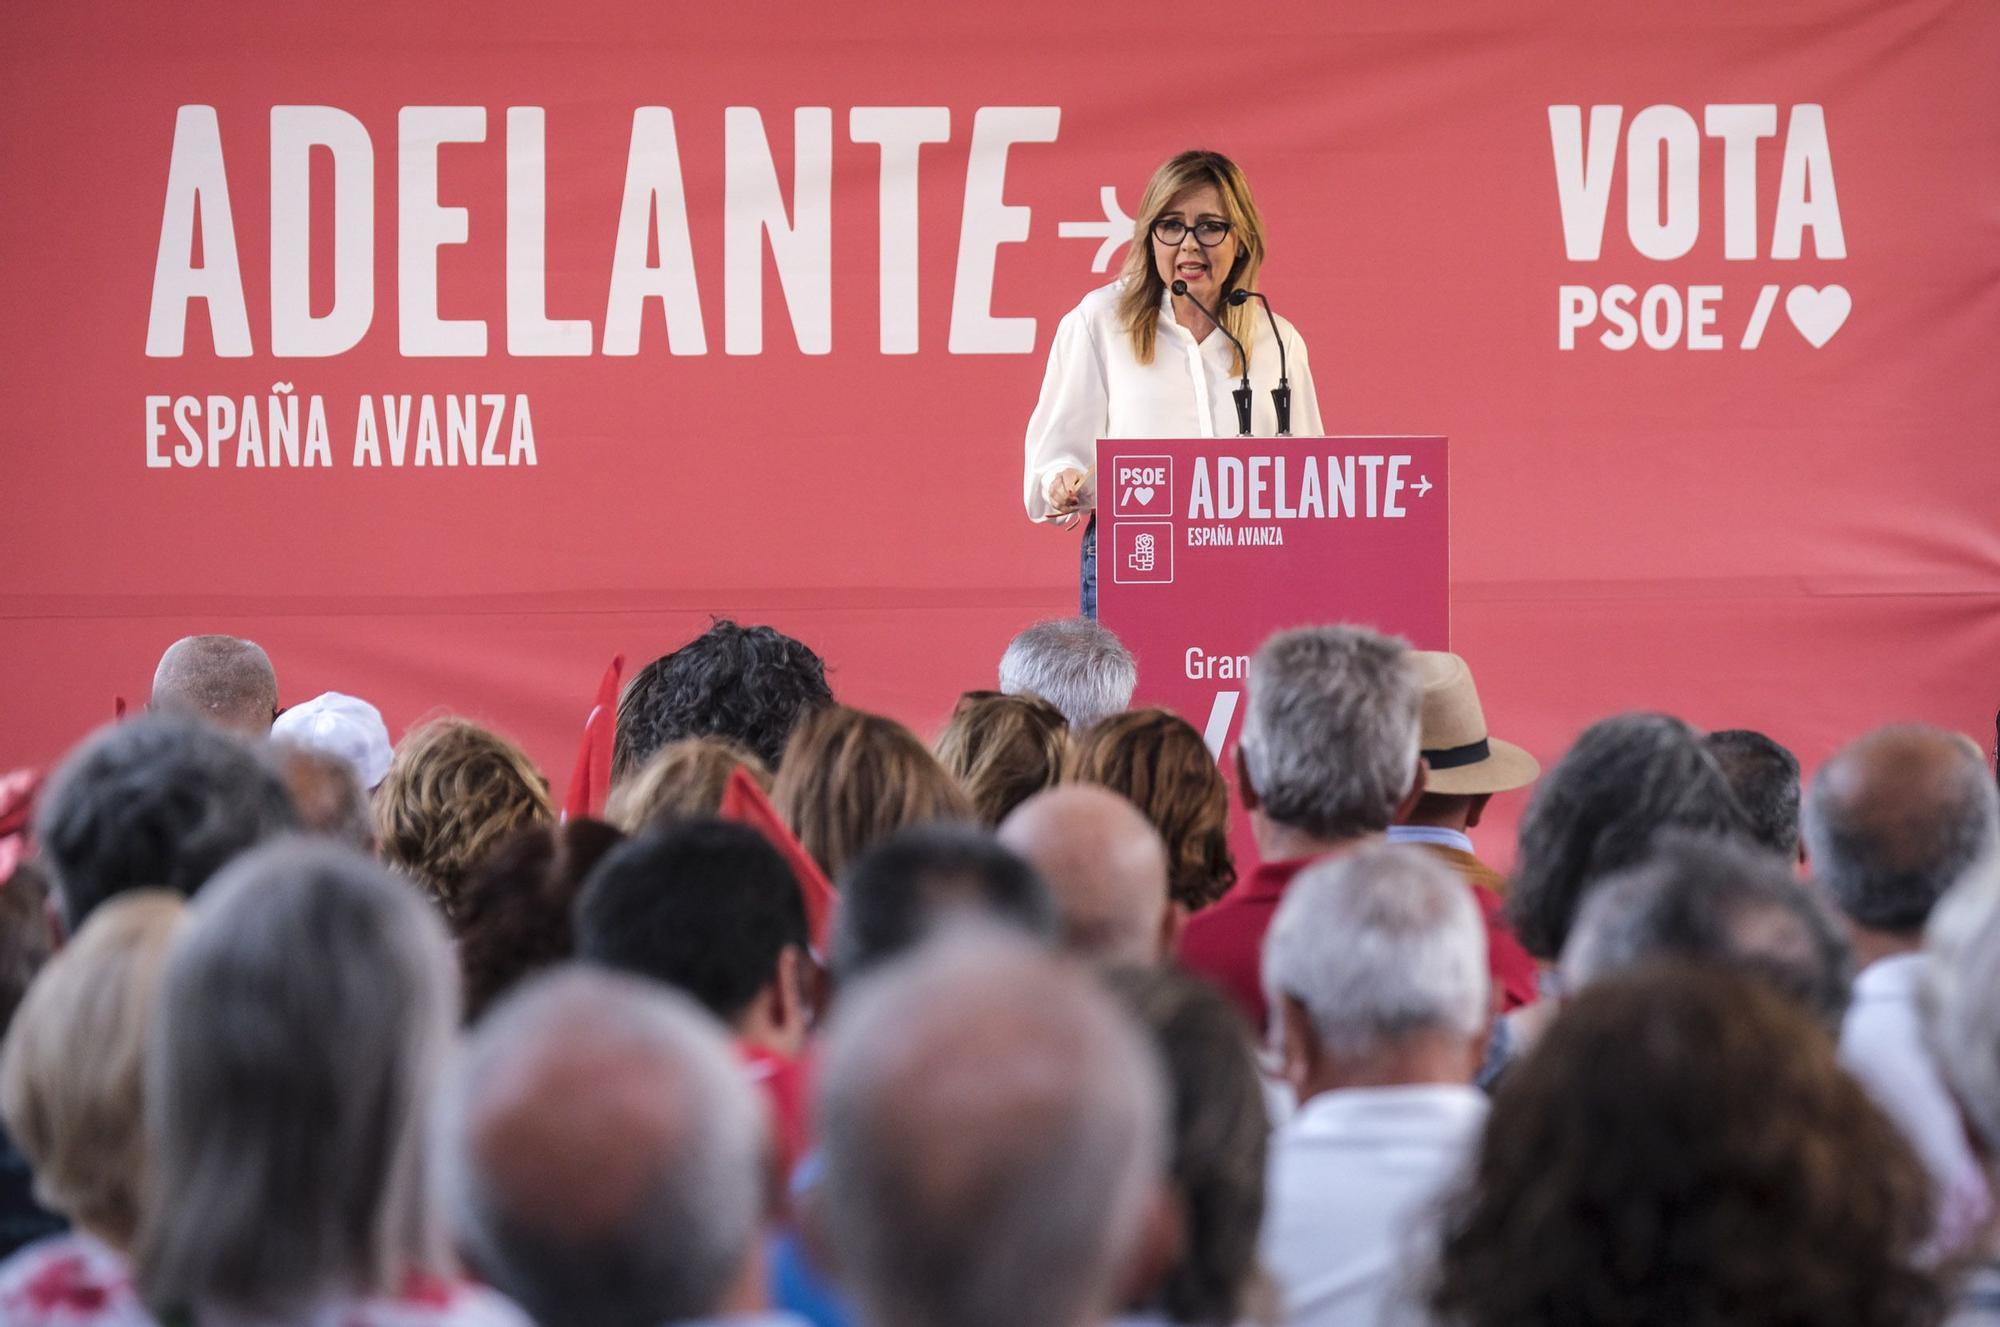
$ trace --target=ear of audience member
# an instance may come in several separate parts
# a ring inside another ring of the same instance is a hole
[[[1284,1301],[1285,1322],[1300,1325],[1401,1321],[1415,1310],[1407,1274],[1419,1255],[1408,1232],[1460,1168],[1486,1116],[1486,1098],[1470,1084],[1481,1057],[1493,1008],[1483,918],[1464,882],[1448,865],[1418,847],[1382,843],[1312,866],[1293,881],[1265,940],[1264,974],[1274,1018],[1272,1037],[1300,1107],[1274,1136],[1262,1253]]]
[[[1074,742],[1065,777],[1074,782],[1103,785],[1132,802],[1153,824],[1168,847],[1171,897],[1186,913],[1196,913],[1227,894],[1238,878],[1229,843],[1228,787],[1199,730],[1167,709],[1153,708],[1117,713],[1094,724]]]
[[[1028,694],[1041,697],[1062,712],[1075,732],[1081,732],[1106,717],[1128,708],[1137,683],[1137,667],[1133,656],[1115,634],[1094,620],[1079,617],[1040,622],[1017,634],[1005,649],[999,666],[998,689],[1009,695]]]
[[[500,1005],[475,1033],[442,1109],[449,1200],[467,1255],[494,1285],[524,1307],[540,1327],[662,1327],[673,1323],[720,1322],[755,1306],[756,1244],[760,1226],[765,1141],[757,1098],[716,1024],[688,998],[661,986],[608,972],[570,968],[539,977]]]
[[[1901,1327],[1938,1320],[1937,1287],[1913,1263],[1927,1224],[1928,1188],[1923,1170],[1895,1130],[1836,1063],[1831,1044],[1800,1005],[1746,975],[1687,965],[1661,964],[1606,979],[1567,1003],[1538,1048],[1510,1073],[1496,1097],[1473,1171],[1445,1210],[1438,1276],[1430,1302],[1437,1321],[1469,1327],[1515,1327],[1523,1323],[1836,1323],[1860,1327]]]
[[[680,818],[716,816],[732,773],[741,767],[768,795],[773,777],[764,762],[747,749],[720,737],[681,738],[665,745],[628,778],[613,785],[606,807],[606,820],[631,835],[657,823]]]
[[[963,933],[941,938],[855,987],[834,1016],[818,1086],[822,1171],[808,1215],[823,1232],[861,1320],[873,1327],[1014,1327],[1018,1324],[1080,1327],[1109,1317],[1150,1255],[1145,1238],[1157,1228],[1168,1157],[1168,1095],[1157,1061],[1139,1029],[1084,972],[1012,937]]]
[[[75,1231],[30,1245],[0,1267],[0,1322],[41,1323],[50,1299],[138,1316],[140,1311],[124,1258],[136,1234],[140,1191],[149,1165],[142,1127],[142,1083],[147,1029],[166,952],[185,908],[180,897],[163,890],[131,891],[97,910],[69,944],[43,970],[24,1000],[0,1058],[0,1113],[32,1167],[39,1199],[74,1223]]]
[[[1646,862],[1607,877],[1587,895],[1564,948],[1561,964],[1563,989],[1570,992],[1651,961],[1670,958],[1740,970],[1795,999],[1835,1034],[1848,1004],[1853,972],[1853,953],[1838,923],[1816,893],[1793,875],[1787,858],[1776,858],[1739,839],[1724,840],[1671,831],[1662,834]]]
[[[1182,963],[1221,985],[1237,1000],[1256,1027],[1265,1025],[1266,1010],[1259,964],[1265,931],[1293,876],[1312,860],[1346,851],[1381,834],[1423,790],[1419,750],[1421,685],[1405,644],[1365,628],[1332,625],[1279,632],[1268,639],[1251,660],[1244,722],[1238,749],[1239,787],[1263,862],[1233,894],[1190,920],[1181,947]]]
[[[1272,1320],[1271,1289],[1259,1269],[1257,1240],[1264,1217],[1269,1127],[1263,1085],[1250,1030],[1235,1006],[1216,989],[1174,967],[1128,967],[1105,974],[1112,992],[1148,1033],[1166,1070],[1171,1088],[1172,1184],[1184,1228],[1178,1254],[1155,1288],[1127,1306],[1128,1311],[1191,1327],[1230,1327],[1240,1323]]]
[[[352,766],[343,758],[324,751],[275,740],[270,745],[298,815],[300,830],[345,844],[365,854],[374,853],[374,826],[372,805]]]
[[[1799,762],[1790,750],[1762,733],[1746,729],[1712,731],[1702,737],[1703,744],[1729,784],[1743,812],[1749,838],[1790,862],[1800,859],[1801,772]]]
[[[98,730],[66,758],[39,799],[34,830],[42,862],[50,873],[66,926],[73,930],[103,901],[126,889],[157,887],[192,896],[214,872],[243,850],[298,826],[296,813],[278,771],[253,747],[193,720],[146,716]]]
[[[274,668],[266,652],[253,642],[224,635],[202,635],[180,638],[164,652],[156,668],[149,707],[157,713],[198,720],[245,737],[262,738],[268,734],[278,713],[278,693]]]
[[[456,976],[445,926],[412,890],[357,854],[322,841],[288,839],[239,858],[197,900],[169,958],[151,1023],[144,1089],[152,1172],[136,1261],[143,1296],[168,1321],[292,1320],[310,1311],[333,1321],[466,1325],[521,1322],[497,1296],[445,1279],[447,1243],[430,1184],[427,1118],[457,1020]]]
[[[1993,1189],[1965,1134],[1964,1124],[1923,1036],[1919,995],[1927,967],[1921,948],[1921,930],[1947,890],[2000,841],[2000,800],[1976,747],[1957,735],[1931,728],[1902,726],[1877,730],[1844,747],[1822,766],[1808,791],[1803,823],[1815,880],[1845,917],[1859,967],[1840,1037],[1840,1058],[1908,1137],[1930,1170],[1937,1199],[1932,1254],[1943,1259],[1965,1252],[1980,1238],[1994,1212]]]
[[[1060,916],[1065,947],[1079,956],[1111,963],[1157,964],[1172,955],[1184,916],[1169,896],[1167,852],[1155,828],[1128,801],[1107,789],[1088,785],[1066,785],[1037,794],[1021,804],[998,829],[997,841],[1026,860],[1049,888]]]
[[[382,860],[419,883],[448,919],[456,917],[463,882],[500,840],[519,830],[552,822],[556,818],[547,780],[519,746],[489,729],[463,718],[445,717],[429,721],[406,734],[374,799],[377,839]]]
[[[730,620],[717,620],[700,637],[642,667],[626,685],[619,700],[612,772],[614,785],[638,771],[662,746],[685,737],[715,735],[747,748],[773,771],[780,766],[789,734],[801,719],[833,702],[821,659],[806,645],[767,626],[741,626]]]
[[[455,923],[463,983],[466,1022],[476,1022],[496,999],[533,973],[573,957],[572,912],[586,876],[625,836],[605,822],[579,817],[557,825],[533,826],[502,840],[465,882]]]
[[[972,819],[972,808],[957,784],[909,729],[890,719],[842,706],[830,706],[802,722],[792,735],[771,796],[777,810],[829,879],[837,880],[854,859],[876,842],[899,829],[928,821],[962,821]]]
[[[1021,802],[1060,781],[1068,748],[1069,728],[1061,711],[1038,696],[976,691],[963,693],[933,748],[940,763],[966,793],[978,822],[995,827]]]
[[[916,826],[887,838],[858,859],[841,880],[829,956],[835,982],[845,984],[909,950],[946,925],[970,920],[1008,929],[1050,946],[1060,935],[1060,918],[1050,892],[1031,866],[986,833],[964,824]]]
[[[1711,834],[1743,834],[1745,825],[1734,795],[1695,731],[1681,720],[1662,714],[1634,713],[1610,717],[1591,725],[1537,785],[1519,829],[1519,844],[1506,911],[1523,946],[1540,960],[1557,959],[1585,894],[1606,876],[1644,861],[1660,831],[1671,828]]]

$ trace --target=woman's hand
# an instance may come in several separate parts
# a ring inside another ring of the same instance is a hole
[[[1084,471],[1071,468],[1058,472],[1048,486],[1050,510],[1060,518],[1056,523],[1060,528],[1072,529],[1089,509],[1084,503],[1089,483],[1089,475]]]

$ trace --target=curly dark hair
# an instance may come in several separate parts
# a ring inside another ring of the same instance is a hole
[[[1748,829],[1732,790],[1693,728],[1671,715],[1632,712],[1607,718],[1590,726],[1537,786],[1519,828],[1519,846],[1506,911],[1523,946],[1538,959],[1557,959],[1587,890],[1608,874],[1639,863],[1647,856],[1657,834],[1666,827],[1719,835],[1743,836]]]
[[[1748,976],[1682,964],[1657,964],[1595,984],[1563,1009],[1538,1047],[1502,1082],[1472,1174],[1445,1202],[1440,1256],[1428,1300],[1439,1321],[1461,1327],[1609,1323],[1630,1327],[1823,1327],[1911,1327],[1939,1320],[1941,1289],[1915,1262],[1931,1218],[1927,1173],[1901,1134],[1838,1065],[1833,1040],[1795,1003]]]
[[[598,861],[625,839],[611,824],[579,817],[559,825],[541,825],[522,830],[501,841],[461,888],[458,913],[453,918],[464,982],[466,1023],[475,1021],[486,1008],[527,976],[570,958],[574,951],[572,912],[584,880]]]
[[[780,766],[786,740],[800,719],[833,703],[822,659],[806,645],[768,626],[745,626],[719,618],[701,636],[644,666],[626,683],[618,704],[612,776],[615,782],[638,770],[660,748],[683,737],[717,735],[747,748],[774,771]]]
[[[1229,802],[1227,786],[1198,729],[1167,709],[1148,708],[1114,714],[1093,725],[1073,746],[1066,777],[1074,781],[1103,785],[1132,801],[1158,829],[1169,850],[1171,898],[1192,913],[1222,898],[1236,882],[1237,873],[1229,845]]]

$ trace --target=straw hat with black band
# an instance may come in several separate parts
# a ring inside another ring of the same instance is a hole
[[[1461,657],[1449,652],[1412,651],[1422,684],[1421,753],[1428,768],[1425,792],[1442,795],[1474,795],[1500,793],[1528,785],[1540,776],[1540,763],[1520,746],[1490,735],[1469,667]]]

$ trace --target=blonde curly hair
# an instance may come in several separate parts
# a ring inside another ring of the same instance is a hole
[[[377,839],[383,861],[420,883],[448,919],[456,917],[459,888],[496,843],[519,829],[554,822],[548,781],[519,746],[489,729],[463,718],[443,717],[409,731],[398,746],[374,802]]]

